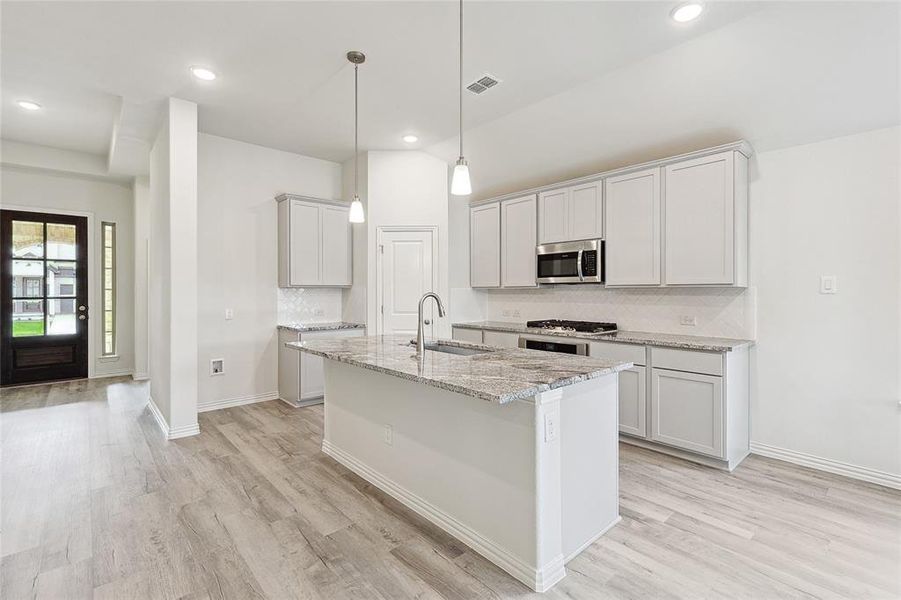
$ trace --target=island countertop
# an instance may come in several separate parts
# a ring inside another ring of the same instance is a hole
[[[488,350],[484,353],[466,356],[426,350],[421,360],[417,359],[409,336],[394,335],[312,340],[300,342],[288,342],[285,346],[325,358],[395,376],[415,382],[501,404],[531,397],[539,393],[616,373],[632,366],[629,362],[524,349],[504,349],[452,340],[440,340],[439,344],[463,348]]]

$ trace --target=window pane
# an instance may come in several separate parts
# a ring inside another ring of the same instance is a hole
[[[13,278],[13,297],[39,297],[43,296],[42,288],[43,284],[43,261],[37,260],[13,260],[12,270]]]
[[[13,300],[12,332],[13,337],[17,337],[40,336],[44,334],[44,319],[43,300]]]
[[[104,337],[104,354],[109,355],[114,353],[113,338],[112,333],[107,333]]]
[[[104,269],[104,289],[113,289],[113,274],[111,269]]]
[[[12,222],[13,254],[13,258],[40,258],[44,256],[43,235],[43,223],[39,222],[23,221],[14,221]]]
[[[76,333],[77,325],[75,310],[75,298],[71,299],[58,299],[48,300],[47,335],[63,335]]]
[[[47,258],[74,260],[77,258],[76,249],[76,229],[75,225],[47,223]]]
[[[103,222],[102,227],[103,246],[102,250],[103,284],[103,355],[115,355],[115,285],[116,279],[115,266],[115,224]]]
[[[47,291],[47,296],[75,295],[76,291],[76,262],[47,261],[46,275]]]

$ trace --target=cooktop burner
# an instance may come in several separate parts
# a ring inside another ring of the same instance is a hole
[[[551,319],[549,320],[541,320],[529,321],[526,323],[527,327],[553,330],[560,331],[567,331],[587,333],[611,333],[616,331],[618,326],[614,323],[595,322]]]

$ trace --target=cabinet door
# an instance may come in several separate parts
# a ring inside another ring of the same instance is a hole
[[[577,240],[599,238],[603,238],[603,210],[601,182],[593,182],[572,187],[570,191],[570,239]]]
[[[471,208],[470,234],[471,238],[471,256],[470,275],[472,287],[500,287],[500,206],[498,202]]]
[[[724,459],[723,426],[723,406],[724,402],[722,377],[653,368],[652,372],[651,439],[663,443],[680,448]]]
[[[660,168],[655,168],[609,178],[605,182],[606,241],[605,246],[606,284],[610,286],[657,285],[661,284],[661,205]]]
[[[351,259],[352,254],[351,243],[351,226],[349,222],[349,209],[341,207],[323,205],[321,209],[322,229],[322,285],[346,286],[352,284]]]
[[[518,348],[519,335],[514,333],[503,332],[484,330],[483,333],[484,344],[502,348]]]
[[[300,356],[300,386],[299,400],[309,400],[324,397],[324,359],[320,357],[304,352],[297,352]],[[314,332],[300,333],[300,340],[360,337],[366,334],[364,329],[349,329],[347,330],[338,330]]]
[[[619,373],[619,432],[644,438],[647,434],[646,413],[647,398],[646,389],[646,367],[634,366]]]
[[[539,198],[539,219],[538,224],[539,230],[538,243],[543,244],[570,240],[570,196],[569,189],[561,189],[540,193]]]
[[[291,199],[289,232],[290,238],[290,286],[321,285],[321,238],[320,207]]]
[[[536,260],[536,197],[533,195],[501,202],[501,271],[503,287],[537,287],[536,274],[537,267]]]
[[[665,169],[665,283],[671,285],[732,285],[734,281],[734,156],[732,151],[669,165]]]
[[[455,340],[464,341],[474,343],[483,343],[483,335],[481,330],[455,327],[452,330],[452,338]]]

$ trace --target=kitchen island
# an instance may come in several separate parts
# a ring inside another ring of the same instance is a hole
[[[289,342],[288,347],[325,358],[325,428],[322,448],[325,453],[460,540],[534,590],[544,592],[565,576],[565,564],[618,522],[618,372],[631,366],[628,362],[516,349],[504,349],[453,341],[433,343],[418,357],[407,335]]]

